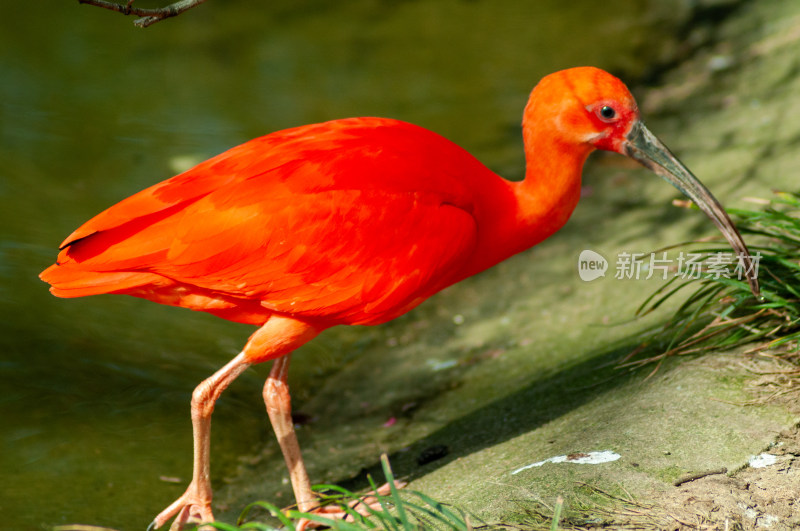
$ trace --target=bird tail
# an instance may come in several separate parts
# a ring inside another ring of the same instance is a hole
[[[57,297],[71,298],[110,293],[125,293],[148,284],[158,284],[165,279],[159,275],[143,272],[87,271],[79,267],[77,263],[70,261],[63,264],[55,263],[39,274],[39,278],[50,285],[50,292]]]

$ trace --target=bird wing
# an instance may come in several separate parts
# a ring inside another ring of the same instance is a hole
[[[394,313],[446,286],[474,245],[476,232],[474,219],[464,210],[441,202],[434,194],[404,194],[350,190],[329,190],[300,196],[280,189],[267,204],[262,202],[245,205],[239,200],[232,209],[215,204],[216,197],[211,196],[192,205],[191,216],[187,215],[175,228],[175,237],[164,260],[151,270],[184,283],[222,292],[229,296],[260,300],[265,307],[278,311],[309,316],[332,317],[369,321],[395,317]],[[244,185],[239,192],[249,197],[253,195]]]
[[[243,145],[178,176],[127,199],[91,220],[70,237],[59,261],[75,261],[83,270],[156,274],[174,281],[176,290],[199,288],[233,299],[256,300],[269,310],[351,324],[373,324],[394,318],[458,279],[460,267],[475,249],[477,231],[472,194],[458,179],[459,172],[477,169],[457,166],[480,164],[454,144],[421,128],[387,120],[364,123],[363,119],[310,126],[298,136],[290,129],[288,140],[267,136]]]

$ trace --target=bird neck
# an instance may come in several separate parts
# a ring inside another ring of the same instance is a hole
[[[589,144],[576,145],[559,140],[548,128],[526,127],[524,131],[524,138],[526,165],[526,175],[524,180],[513,184],[518,206],[516,222],[519,230],[527,235],[528,247],[536,244],[552,235],[566,223],[577,205],[580,196],[582,171],[585,161],[593,149]]]
[[[474,258],[464,271],[461,278],[473,275],[539,243],[549,237],[565,224],[576,206],[580,196],[582,167],[593,148],[559,143],[549,135],[525,131],[526,175],[524,181],[514,182],[497,177],[491,180],[497,188],[485,191],[484,197],[490,198],[481,209],[479,239]]]

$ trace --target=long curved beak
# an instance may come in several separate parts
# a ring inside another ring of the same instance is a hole
[[[624,153],[669,182],[694,202],[715,224],[730,244],[739,259],[746,275],[751,290],[756,299],[760,299],[760,291],[757,275],[757,269],[754,265],[751,255],[739,232],[722,206],[706,187],[680,162],[660,140],[647,129],[641,121],[636,121],[623,144]]]

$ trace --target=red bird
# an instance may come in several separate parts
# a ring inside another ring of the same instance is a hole
[[[565,224],[579,201],[583,163],[594,149],[611,150],[635,159],[679,188],[715,222],[737,253],[749,260],[746,244],[714,196],[642,125],[635,100],[621,81],[600,69],[584,67],[561,71],[543,78],[531,93],[522,122],[527,169],[524,181],[510,182],[496,175],[462,148],[429,130],[404,122],[382,118],[350,118],[284,130],[251,140],[124,200],[86,222],[64,241],[56,263],[40,275],[57,297],[76,297],[100,294],[127,294],[165,304],[208,312],[225,319],[258,326],[240,354],[195,389],[191,403],[194,438],[194,472],[186,492],[153,520],[157,528],[176,515],[173,530],[189,522],[212,522],[209,459],[210,418],[218,396],[240,374],[254,363],[276,360],[262,392],[271,421],[286,461],[298,506],[303,511],[314,510],[315,500],[292,425],[287,374],[291,352],[334,325],[378,325],[404,314],[444,288],[480,272],[546,239]],[[753,294],[758,295],[757,279],[749,278]]]

